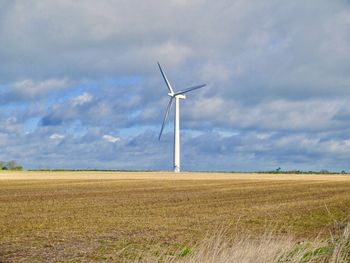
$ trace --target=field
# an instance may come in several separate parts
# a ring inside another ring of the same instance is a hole
[[[274,229],[276,235],[293,235],[297,241],[310,240],[329,236],[329,232],[349,219],[350,211],[350,175],[310,175],[203,173],[160,173],[80,172],[0,172],[0,262],[50,262],[133,261],[140,257],[164,255],[179,256],[184,255],[195,247],[197,243],[222,230],[224,236],[248,235],[253,238],[263,235],[267,228]]]

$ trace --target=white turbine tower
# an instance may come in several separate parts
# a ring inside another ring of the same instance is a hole
[[[176,92],[174,92],[168,80],[159,63],[158,61],[158,63],[159,69],[168,88],[169,92],[168,94],[170,97],[169,103],[168,103],[165,114],[161,128],[159,136],[159,140],[160,140],[164,127],[166,121],[174,98],[175,100],[175,104],[174,127],[174,156],[173,158],[174,172],[180,172],[180,111],[179,106],[180,99],[186,99],[186,96],[183,94],[193,90],[201,88],[207,85],[205,84],[195,86]]]

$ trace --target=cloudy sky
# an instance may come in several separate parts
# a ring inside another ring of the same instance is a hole
[[[0,0],[0,160],[16,160],[27,168],[89,168],[112,169],[172,169],[173,126],[171,114],[161,141],[158,136],[167,101],[167,90],[155,62],[159,60],[176,90],[207,82],[206,88],[188,94],[187,99],[181,103],[182,169],[187,170],[229,170],[244,171],[286,169],[350,171],[350,0],[298,0],[290,1],[268,0],[190,0],[150,0],[146,1],[126,0],[79,1],[67,0]]]

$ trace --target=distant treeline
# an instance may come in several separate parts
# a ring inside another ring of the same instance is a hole
[[[185,172],[212,173],[239,173],[248,174],[252,173],[265,174],[350,174],[344,170],[340,171],[341,172],[336,171],[322,170],[318,171],[314,171],[308,170],[310,171],[296,170],[286,170],[276,169],[276,170],[256,171],[219,171],[221,170],[213,171],[207,171],[203,170],[201,171],[187,171]]]
[[[18,163],[14,160],[10,160],[12,161],[0,161],[0,170],[10,170],[19,171],[23,170],[23,167],[17,164]]]
[[[183,172],[206,173],[252,173],[273,174],[349,174],[344,170],[340,172],[326,170],[314,171],[291,170],[287,170],[275,169],[277,170],[259,171],[248,171],[250,172],[244,171],[245,172],[239,171],[183,171]],[[129,169],[131,170],[124,169],[126,170],[120,169],[93,169],[87,168],[89,169],[30,169],[27,171],[61,172],[67,171],[65,172],[90,172],[88,171],[95,172],[149,172],[169,172],[171,171],[144,169],[146,170],[135,170]]]
[[[340,172],[331,171],[327,170],[314,171],[310,171],[294,170],[289,170],[285,171],[278,169],[271,171],[258,171],[255,173],[262,173],[279,174],[346,174],[348,173],[344,170],[343,170]]]
[[[97,172],[158,172],[155,170],[130,170],[112,169],[30,169],[27,171],[41,171],[56,172],[60,172],[64,171],[71,172],[90,172],[88,171]]]

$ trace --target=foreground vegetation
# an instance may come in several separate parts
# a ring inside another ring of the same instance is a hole
[[[177,252],[177,256],[167,255],[144,257],[147,259],[141,259],[140,262],[159,262],[161,261],[169,263],[213,263],[211,262],[220,263],[234,262],[245,263],[292,263],[321,262],[344,263],[350,262],[350,224],[346,224],[345,227],[340,227],[337,222],[335,231],[329,236],[328,240],[322,240],[316,239],[311,241],[297,242],[292,236],[287,234],[281,235],[275,235],[272,229],[267,229],[265,233],[258,238],[254,238],[240,235],[233,238],[227,238],[221,230],[217,233],[201,242],[192,250],[188,248]]]
[[[170,180],[168,175],[146,174],[144,178],[139,175],[108,176],[104,174],[57,174],[40,177],[33,173],[19,174],[20,180],[9,180],[17,174],[11,174],[0,181],[0,262],[66,262],[71,260],[75,262],[94,261],[131,261],[164,260],[171,260],[195,262],[195,258],[210,252],[223,256],[237,250],[237,243],[247,247],[244,242],[260,246],[258,240],[269,240],[273,242],[284,239],[291,244],[281,251],[292,252],[301,244],[300,251],[325,251],[324,258],[332,256],[342,235],[338,233],[346,229],[342,222],[346,222],[350,213],[350,181],[346,176],[312,177],[285,177],[256,175],[226,176],[219,179],[215,175],[205,176],[200,180],[192,180],[190,175]],[[274,229],[270,239],[266,239],[266,229]],[[218,229],[225,229],[213,239],[206,238],[216,233]],[[344,242],[344,248],[348,247],[348,243]],[[202,176],[197,174],[193,178]],[[210,248],[214,244],[216,249]]]

